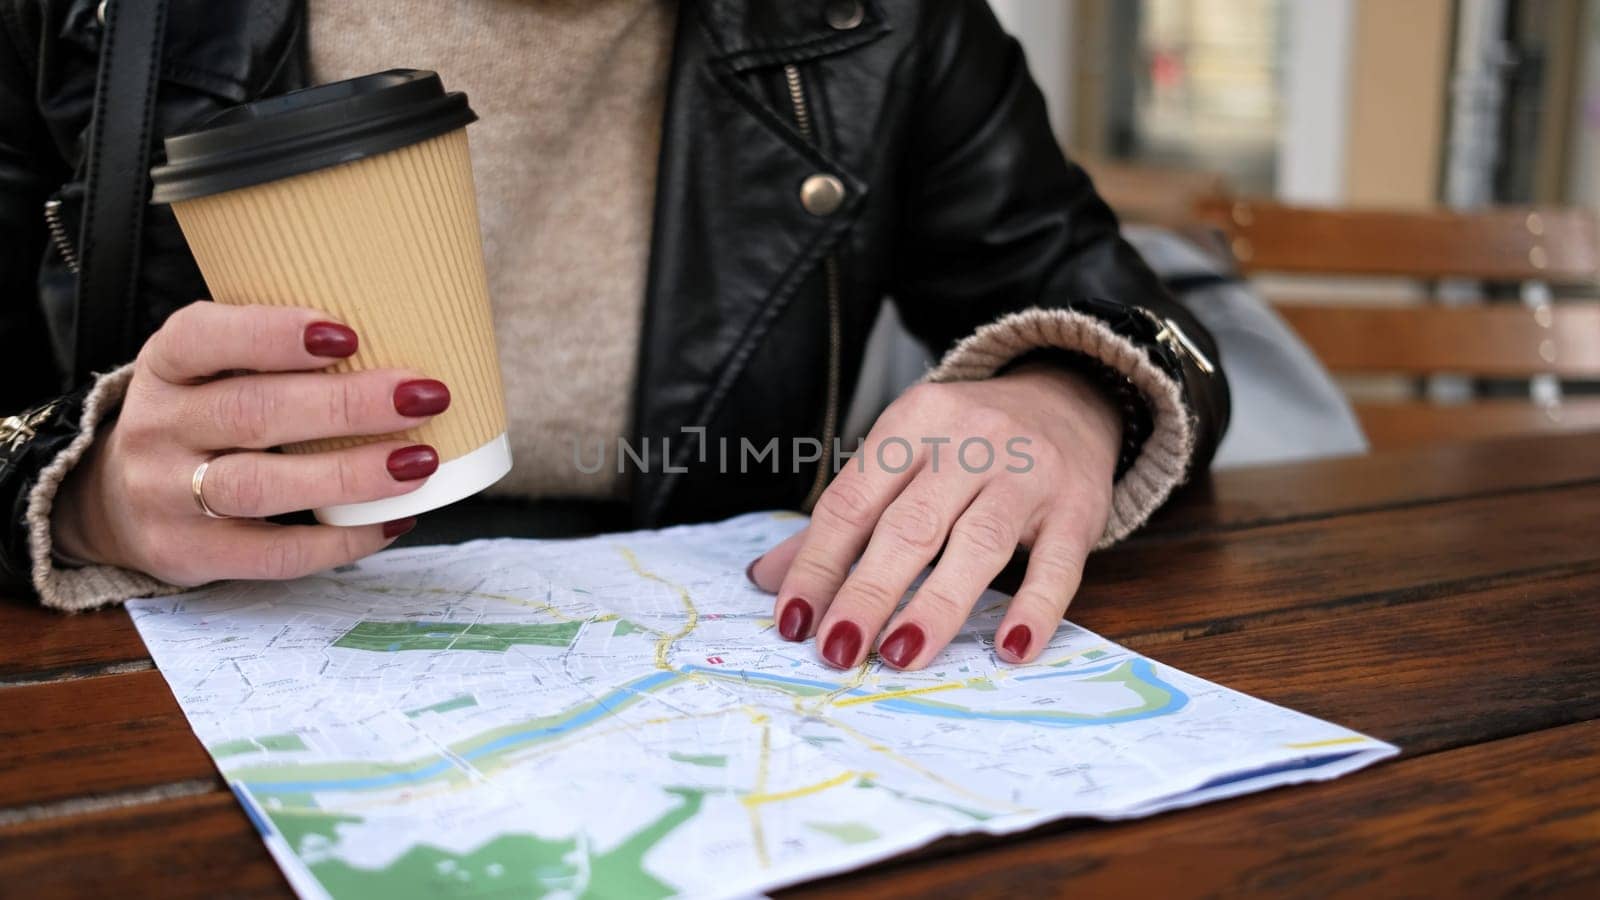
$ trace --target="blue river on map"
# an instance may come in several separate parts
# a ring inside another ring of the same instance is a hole
[[[874,707],[907,714],[977,721],[995,721],[1064,728],[1124,723],[1162,716],[1183,708],[1190,700],[1185,693],[1159,677],[1148,659],[1136,657],[1130,661],[1023,676],[1017,680],[1094,675],[1127,664],[1133,677],[1165,692],[1167,699],[1161,706],[1137,708],[1124,713],[1073,719],[1048,711],[997,711],[975,710],[907,697],[879,700]],[[534,727],[508,734],[457,756],[470,761],[523,742],[559,735],[589,725],[611,713],[615,705],[689,673],[702,673],[733,680],[782,683],[839,692],[844,685],[824,681],[740,670],[724,670],[688,664],[676,670],[653,673],[615,689],[595,701],[592,706],[557,724]],[[372,790],[413,784],[443,774],[455,766],[454,758],[443,758],[416,770],[359,778],[288,782],[246,782],[252,792],[263,794],[298,794],[318,792]],[[846,696],[871,697],[872,692],[857,688],[843,691]]]

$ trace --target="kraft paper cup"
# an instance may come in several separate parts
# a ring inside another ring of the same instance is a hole
[[[201,131],[167,139],[168,164],[154,171],[156,201],[170,203],[216,303],[314,307],[358,331],[360,351],[330,369],[336,373],[404,366],[445,382],[452,392],[451,408],[420,427],[392,435],[307,442],[283,447],[289,453],[321,452],[393,438],[428,444],[437,449],[442,464],[420,489],[401,497],[316,509],[319,522],[343,526],[372,524],[415,515],[470,496],[499,480],[511,469],[503,390],[489,303],[465,124],[475,119],[462,94],[445,94],[436,74],[413,70],[396,70],[285,95],[224,113]]]

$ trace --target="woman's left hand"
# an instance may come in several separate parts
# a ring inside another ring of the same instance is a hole
[[[1101,391],[1080,376],[1043,364],[1030,364],[985,381],[915,385],[879,418],[857,457],[847,461],[818,501],[808,527],[771,550],[751,566],[752,581],[777,595],[775,616],[782,637],[796,642],[818,634],[821,658],[838,669],[859,665],[880,632],[880,657],[900,670],[927,666],[958,632],[981,594],[1021,546],[1030,550],[1026,574],[994,638],[1000,657],[1009,662],[1031,662],[1052,637],[1078,587],[1085,558],[1102,535],[1108,518],[1121,432],[1119,413]],[[902,610],[895,610],[914,580],[938,555],[938,563]]]

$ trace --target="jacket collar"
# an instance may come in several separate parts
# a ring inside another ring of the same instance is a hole
[[[791,0],[698,0],[699,13],[719,61],[737,71],[758,67],[798,62],[843,51],[875,40],[890,29],[878,3],[873,0],[859,0],[864,10],[860,25],[843,31],[829,25],[826,2],[795,2]]]

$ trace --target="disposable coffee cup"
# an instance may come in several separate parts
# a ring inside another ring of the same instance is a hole
[[[286,94],[228,110],[194,131],[166,138],[167,163],[153,170],[153,203],[170,203],[216,303],[314,307],[357,330],[360,350],[330,370],[346,372],[395,367],[410,368],[448,384],[453,398],[449,410],[402,434],[306,442],[283,447],[289,453],[320,452],[397,438],[435,447],[441,465],[421,488],[404,496],[314,510],[321,523],[344,526],[372,524],[411,516],[457,501],[488,487],[509,472],[512,462],[465,126],[477,119],[462,92],[447,93],[434,72],[397,69]]]

